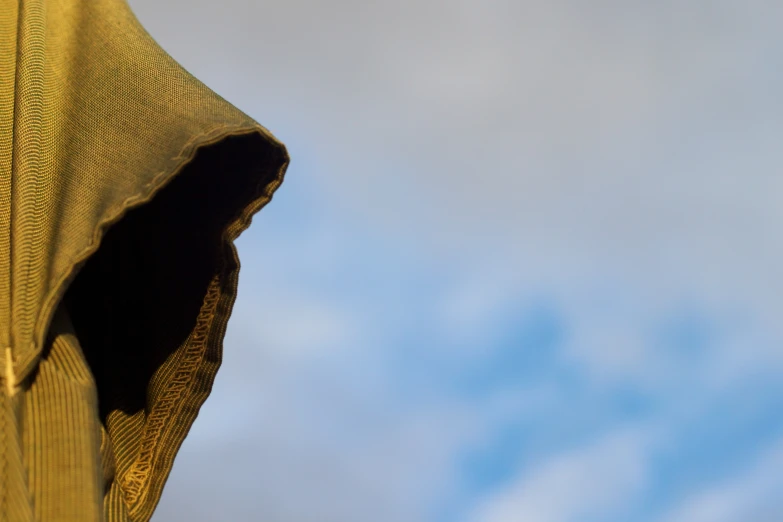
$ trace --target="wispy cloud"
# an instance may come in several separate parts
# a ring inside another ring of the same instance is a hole
[[[661,518],[662,522],[736,522],[747,521],[772,522],[778,519],[783,510],[783,503],[780,499],[779,493],[783,487],[783,479],[780,470],[783,465],[783,442],[779,441],[766,449],[753,464],[737,475],[716,482],[687,497],[669,513]]]
[[[647,465],[647,433],[632,429],[628,431],[618,430],[597,441],[561,454],[543,463],[539,468],[523,472],[520,477],[484,501],[470,520],[477,522],[567,522],[582,520],[608,520],[610,516],[621,514],[645,488],[648,474]]]

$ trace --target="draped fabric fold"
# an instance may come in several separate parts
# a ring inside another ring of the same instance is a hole
[[[289,159],[285,147],[265,128],[204,85],[167,54],[142,27],[124,0],[0,0],[0,379],[0,521],[147,521],[151,517],[177,452],[210,390],[221,360],[223,338],[237,292],[239,261],[234,242],[283,181]]]

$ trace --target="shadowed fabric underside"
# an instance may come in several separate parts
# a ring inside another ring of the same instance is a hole
[[[0,380],[0,522],[51,521],[148,521],[154,511],[177,452],[210,390],[221,360],[223,339],[237,292],[239,261],[234,241],[281,184],[289,161],[285,147],[266,129],[197,80],[164,51],[141,26],[124,0],[0,0]]]

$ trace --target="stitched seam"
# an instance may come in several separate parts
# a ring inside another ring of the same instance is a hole
[[[138,510],[147,492],[148,479],[152,476],[161,448],[161,442],[170,430],[172,417],[175,409],[181,405],[182,399],[203,359],[207,346],[208,335],[215,317],[217,305],[220,295],[220,277],[218,274],[210,283],[190,341],[186,344],[185,353],[182,361],[167,384],[160,400],[155,403],[143,429],[141,448],[135,462],[128,471],[122,481],[122,487],[126,502],[130,508],[129,512],[133,514]]]

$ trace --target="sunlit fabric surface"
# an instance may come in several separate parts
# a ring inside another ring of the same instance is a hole
[[[221,360],[223,338],[237,292],[239,262],[233,242],[281,183],[289,160],[285,148],[268,131],[189,74],[146,33],[124,0],[0,0],[0,378],[0,521],[147,521],[151,517],[177,452],[210,390]]]

